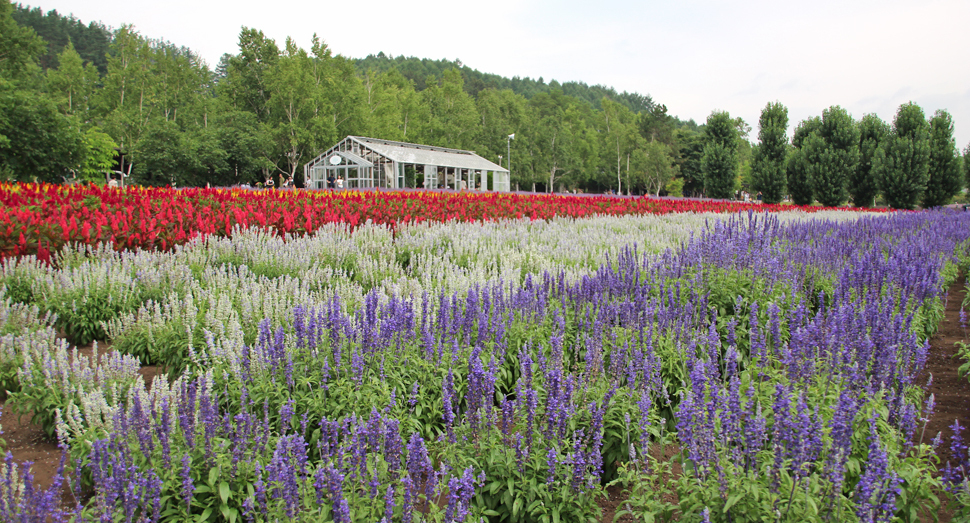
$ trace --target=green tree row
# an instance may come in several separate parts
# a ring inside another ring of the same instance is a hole
[[[17,56],[5,70],[0,105],[0,158],[5,179],[60,181],[70,174],[98,178],[98,166],[105,163],[95,150],[124,152],[124,164],[116,166],[131,174],[132,181],[145,184],[225,185],[291,178],[300,183],[303,164],[348,134],[473,150],[491,160],[509,166],[507,135],[516,134],[511,143],[512,183],[523,189],[643,192],[659,193],[679,170],[680,150],[673,131],[697,134],[697,126],[669,116],[648,97],[639,97],[640,113],[630,108],[635,96],[600,87],[584,91],[605,93],[596,103],[566,93],[566,89],[580,90],[579,84],[538,89],[526,96],[511,89],[523,81],[512,79],[509,87],[484,87],[473,94],[465,86],[465,76],[480,79],[481,73],[458,67],[429,68],[421,86],[402,72],[403,66],[363,69],[357,62],[335,54],[315,36],[310,49],[302,49],[289,39],[281,46],[257,29],[242,28],[236,54],[224,56],[213,72],[188,49],[143,37],[126,25],[113,33],[105,55],[104,72],[78,52],[70,38],[46,69],[41,62],[50,48],[32,29],[16,23],[8,0],[0,0],[4,30],[0,40],[0,56]],[[655,128],[650,135],[643,134],[645,126]],[[400,60],[405,66],[421,61]]]
[[[955,143],[953,119],[947,111],[939,110],[928,120],[919,106],[911,102],[901,105],[891,126],[874,114],[867,114],[858,123],[841,107],[833,106],[823,111],[822,115],[804,120],[797,125],[790,143],[787,138],[788,117],[787,108],[776,102],[767,104],[760,116],[758,143],[754,150],[749,184],[752,191],[759,192],[766,203],[778,203],[790,195],[792,202],[799,205],[808,205],[817,202],[827,206],[841,206],[850,201],[856,206],[872,207],[880,196],[889,207],[901,209],[928,208],[947,204],[963,190],[970,177],[970,164],[961,166],[962,159]],[[736,139],[727,113],[715,112],[708,118],[702,160],[705,190],[708,196],[726,198],[745,181],[737,176]]]

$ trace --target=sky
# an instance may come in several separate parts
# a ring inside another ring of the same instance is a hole
[[[235,53],[241,27],[257,28],[282,45],[288,36],[307,50],[314,32],[337,54],[357,59],[375,53],[455,60],[485,73],[607,85],[621,91],[644,93],[668,107],[668,114],[702,123],[714,109],[743,117],[752,128],[750,139],[756,140],[760,113],[768,102],[779,101],[789,109],[789,135],[797,123],[838,104],[858,120],[870,112],[891,123],[899,105],[913,100],[929,116],[944,108],[953,116],[957,148],[964,149],[970,142],[970,0],[827,0],[805,1],[627,0],[492,0],[485,2],[371,0],[366,2],[317,0],[236,1],[218,0],[169,0],[163,3],[123,0],[32,0],[24,4],[73,15],[85,22],[99,20],[112,29],[129,23],[146,38],[162,38],[197,52],[213,69],[223,53]]]

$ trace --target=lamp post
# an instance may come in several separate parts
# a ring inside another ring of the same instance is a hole
[[[513,133],[508,135],[507,144],[507,160],[508,164],[509,178],[511,178],[511,160],[510,143],[513,138],[514,140],[515,134]]]

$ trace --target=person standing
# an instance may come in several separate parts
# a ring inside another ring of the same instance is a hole
[[[338,190],[344,188],[344,181],[342,177],[343,176],[338,176],[335,183],[336,183],[336,187]]]

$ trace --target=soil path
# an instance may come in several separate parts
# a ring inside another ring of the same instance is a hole
[[[949,446],[952,434],[951,425],[958,419],[962,427],[970,426],[970,383],[967,376],[958,375],[958,367],[963,363],[957,355],[957,343],[968,343],[967,333],[960,324],[960,309],[966,294],[965,279],[961,276],[949,289],[944,319],[940,323],[937,333],[930,339],[931,348],[921,380],[924,384],[932,376],[932,382],[926,390],[927,396],[934,395],[936,405],[934,413],[926,426],[922,441],[930,442],[942,432],[942,442],[937,450],[942,467],[951,456]]]
[[[926,398],[933,394],[935,402],[934,412],[924,429],[918,430],[915,436],[916,441],[931,442],[939,435],[942,441],[936,450],[939,460],[938,468],[942,469],[951,458],[950,444],[953,433],[951,427],[958,419],[962,427],[970,427],[970,381],[967,376],[961,376],[958,371],[959,366],[963,363],[958,356],[957,343],[970,343],[967,336],[967,330],[961,325],[960,316],[963,301],[966,297],[966,274],[961,274],[948,290],[945,315],[938,327],[936,334],[930,338],[930,351],[926,365],[918,383],[924,384],[932,377],[932,383],[926,389]],[[950,522],[953,518],[953,510],[942,509],[937,515],[940,523]],[[930,515],[923,515],[922,521],[927,522],[934,521]],[[964,432],[965,439],[970,433]]]
[[[35,479],[35,486],[46,488],[50,485],[59,467],[62,454],[55,437],[49,437],[39,424],[31,423],[32,413],[17,414],[7,401],[3,400],[0,410],[0,425],[3,431],[2,437],[7,445],[3,449],[3,454],[11,453],[16,463],[32,462],[31,470]],[[79,348],[79,355],[89,358],[102,357],[110,351],[110,343],[100,342],[96,352],[92,344]],[[162,372],[157,366],[144,366],[139,371],[149,389],[154,378]]]

